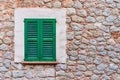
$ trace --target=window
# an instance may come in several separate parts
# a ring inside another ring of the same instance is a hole
[[[25,39],[24,37],[25,41],[25,59],[23,60],[28,61],[56,61],[56,36],[55,38],[56,34],[56,19],[26,19],[24,20],[25,30]]]
[[[26,50],[25,44],[26,46],[25,42],[26,38],[25,36],[24,38],[25,32],[26,34],[25,25],[28,26],[28,23],[24,23],[27,22],[31,22],[30,24],[34,22],[38,23],[35,25],[40,26],[35,28],[43,28],[41,27],[43,23],[41,22],[45,21],[43,22],[47,22],[49,21],[55,23],[52,25],[56,26],[53,28],[57,28],[55,29],[56,31],[56,42],[53,43],[56,43],[56,48],[54,45],[54,49],[56,53],[53,53],[54,56],[51,57],[51,59],[47,57],[41,58],[36,58],[36,64],[38,62],[42,62],[42,61],[46,63],[46,62],[51,61],[48,63],[54,63],[54,61],[60,63],[66,63],[67,58],[66,49],[66,42],[67,44],[66,35],[66,9],[60,8],[62,9],[56,9],[50,8],[52,9],[44,8],[16,8],[15,11],[15,25],[14,32],[15,36],[14,39],[15,45],[13,46],[15,46],[14,50],[15,50],[14,62],[20,63],[23,62],[27,62],[31,63],[31,60],[33,64],[35,60],[35,59],[33,59],[27,55],[24,55],[29,53],[27,51],[25,54],[25,48]],[[38,43],[39,48],[43,48],[44,47],[40,47],[43,42],[42,41],[41,40],[43,39],[42,36],[39,36],[39,38],[41,38],[36,40],[40,40],[39,42],[41,41],[42,42],[41,43]],[[44,50],[42,49],[39,49],[39,54],[36,55],[39,55],[35,57],[42,57],[43,56],[43,52],[40,50]],[[40,32],[44,31],[41,29],[35,29],[34,27],[34,30],[41,30],[39,31],[38,31],[39,35],[42,35],[42,33],[40,34]],[[33,44],[31,44],[35,46],[37,45]],[[47,29],[46,27],[45,30]],[[34,40],[33,37],[32,39]],[[44,49],[46,51],[45,48]],[[27,58],[28,57],[30,58]]]

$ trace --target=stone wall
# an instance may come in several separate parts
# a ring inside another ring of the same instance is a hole
[[[0,0],[0,80],[120,80],[120,0]],[[15,63],[14,60],[14,12],[15,8],[66,8],[67,10],[67,23],[66,21],[67,29],[67,41],[66,45],[67,49],[66,53],[68,56],[66,64],[57,64],[56,66],[52,65],[23,65],[20,63]]]

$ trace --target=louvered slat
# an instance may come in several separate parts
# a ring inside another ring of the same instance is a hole
[[[27,35],[28,33],[28,38],[37,38],[37,22],[28,22],[28,28]]]

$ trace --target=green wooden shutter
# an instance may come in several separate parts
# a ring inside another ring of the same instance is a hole
[[[42,42],[41,49],[42,49],[41,52],[41,60],[44,61],[55,61],[56,59],[56,20],[54,19],[43,19],[42,22],[41,27],[42,25],[42,35],[40,36],[42,36],[41,40],[42,38]]]
[[[25,61],[39,61],[39,39],[38,39],[39,37],[38,34],[39,36],[38,31],[39,33],[38,29],[39,23],[38,25],[39,21],[38,20],[26,19],[25,22]]]

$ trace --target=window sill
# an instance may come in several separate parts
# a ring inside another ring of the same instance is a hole
[[[59,63],[57,62],[30,62],[24,61],[20,63],[24,64],[22,65],[57,65]]]

